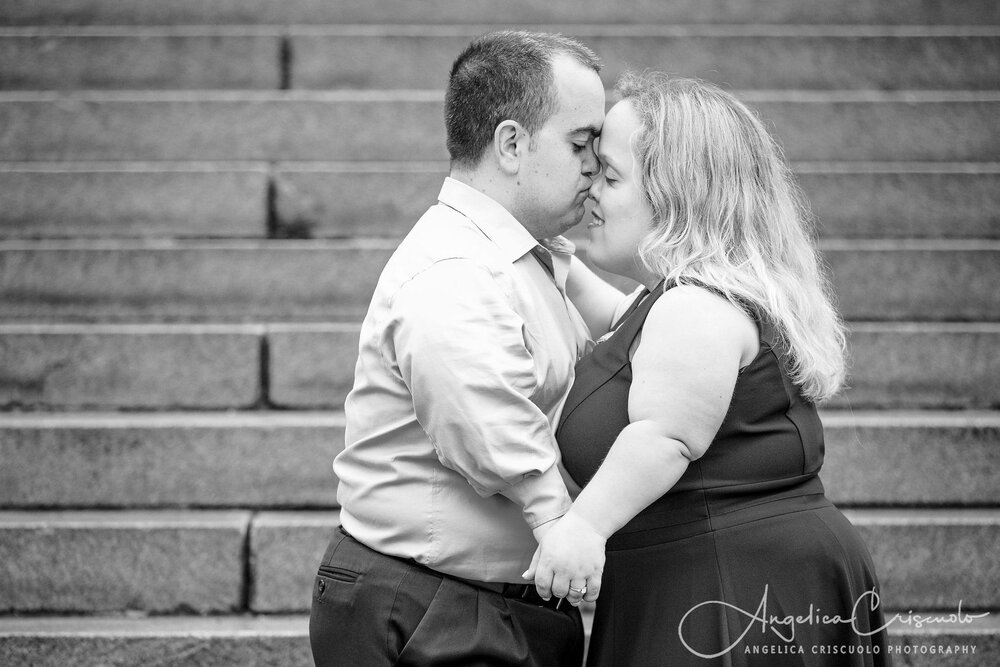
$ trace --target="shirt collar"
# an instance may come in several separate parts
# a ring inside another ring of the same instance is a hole
[[[556,254],[572,255],[575,250],[573,243],[561,236],[540,240],[536,240],[508,210],[489,196],[451,177],[446,177],[438,197],[439,201],[462,214],[472,221],[478,229],[500,248],[506,258],[512,263],[527,254],[537,245],[541,245]]]

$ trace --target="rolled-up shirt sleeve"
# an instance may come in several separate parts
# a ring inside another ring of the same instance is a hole
[[[524,322],[512,306],[504,290],[487,267],[467,259],[449,259],[436,263],[403,285],[391,303],[383,348],[387,362],[394,365],[412,395],[416,418],[429,437],[442,464],[464,476],[481,496],[501,494],[521,506],[526,523],[532,528],[563,515],[571,502],[557,466],[558,456],[549,418],[530,399],[539,388],[538,373],[527,342]]]

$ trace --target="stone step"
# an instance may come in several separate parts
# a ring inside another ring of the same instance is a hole
[[[134,667],[138,665],[196,665],[200,667],[313,667],[308,636],[308,618],[304,616],[229,616],[89,617],[0,617],[0,662],[10,666],[55,667]]]
[[[606,64],[601,76],[610,87],[624,69],[654,69],[710,80],[739,90],[766,89],[910,89],[996,89],[1000,76],[1000,33],[994,28],[937,28],[903,28],[712,26],[643,25],[639,26],[556,26],[559,31],[579,39],[594,49]],[[414,25],[375,29],[365,26],[331,26],[291,30],[291,87],[325,89],[348,88],[443,88],[453,60],[485,26],[440,26]]]
[[[316,569],[338,519],[336,512],[266,512],[255,515],[245,512],[148,511],[0,512],[0,606],[3,613],[96,613],[120,611],[219,613],[247,610],[257,613],[281,613],[307,610]],[[967,611],[1000,607],[1000,564],[994,559],[1000,534],[1000,509],[929,510],[846,510],[869,546],[883,587],[882,603],[888,609],[955,609],[960,603]]]
[[[1000,509],[926,510],[852,510],[845,512],[861,532],[871,551],[883,588],[883,605],[888,609],[955,608],[961,600],[963,609],[988,609],[1000,606],[1000,563],[995,557],[1000,541]],[[323,512],[280,513],[266,512],[254,516],[251,527],[252,575],[254,583],[249,609],[257,612],[280,613],[306,609],[317,566],[338,520],[335,514]]]
[[[275,241],[176,242],[86,241],[11,241],[0,244],[0,277],[6,288],[0,300],[0,317],[8,319],[64,319],[96,321],[167,320],[253,321],[295,318],[300,320],[337,319],[361,320],[381,269],[395,244],[361,239],[329,242]]]
[[[378,237],[401,238],[435,199],[448,168],[447,163],[282,163],[270,168],[266,163],[0,163],[0,190],[6,195],[0,215],[0,238],[258,237]],[[818,219],[819,233],[828,238],[1000,238],[1000,163],[801,163],[792,165]],[[268,227],[269,185],[274,214],[273,230]],[[587,237],[580,225],[569,233],[575,240]]]
[[[67,30],[9,29],[0,31],[0,90],[76,89],[277,89],[283,86],[282,61],[282,37],[276,30],[271,34],[261,34],[250,31],[215,31],[211,33],[198,29],[158,30],[134,28],[126,32],[110,29]]]
[[[997,325],[989,324],[862,323],[857,322],[849,324],[849,377],[847,390],[829,402],[833,406],[848,408],[1000,408],[1000,356],[997,352],[1000,330]]]
[[[527,0],[498,3],[492,0],[465,0],[459,4],[448,0],[425,0],[419,3],[397,0],[372,3],[367,0],[340,0],[334,4],[323,0],[215,0],[209,4],[198,0],[172,0],[169,4],[156,0],[132,0],[126,4],[113,0],[6,0],[0,23],[4,25],[282,24],[407,23],[495,23],[509,25],[524,23],[711,23],[983,25],[1000,23],[1000,11],[994,3],[971,0],[914,3],[909,0],[885,0],[881,2],[826,2],[822,0],[781,0],[765,2],[733,2],[726,0],[687,0],[665,3],[631,0],[609,3],[598,0],[551,0],[543,3]]]
[[[36,326],[0,325],[0,356],[3,360],[0,381],[0,399],[6,408],[77,409],[100,407],[133,409],[177,406],[196,410],[252,407],[263,399],[263,329],[258,326],[181,325],[165,326],[150,325]],[[327,334],[335,340],[335,330]]]
[[[914,319],[969,320],[1000,320],[1000,295],[986,285],[995,285],[1000,278],[1000,244],[983,241],[844,241],[830,240],[820,244],[823,258],[831,269],[833,286],[844,318],[851,319],[890,320]]]
[[[4,206],[0,214],[0,237],[10,238],[221,237],[261,238],[267,235],[269,178],[267,166],[209,163],[150,164],[58,163],[50,164],[0,164],[0,192],[4,193]]]
[[[0,471],[0,507],[11,508],[258,508],[336,507],[336,479],[329,464],[344,445],[344,417],[339,413],[257,412],[110,413],[0,414],[0,459],[5,462]]]
[[[990,285],[1000,273],[1000,265],[994,251],[1000,249],[994,240],[960,240],[936,241],[905,239],[827,239],[818,242],[822,260],[826,265],[840,311],[847,320],[914,320],[993,321],[1000,310],[1000,298],[989,295]],[[636,288],[634,281],[596,269],[597,274],[626,293]],[[577,239],[576,255],[587,263],[587,239]]]
[[[818,220],[820,234],[830,238],[919,238],[923,237],[976,238],[1000,238],[1000,165],[993,163],[922,164],[918,163],[797,163],[792,166]],[[443,178],[447,173],[447,163],[284,163],[277,166],[274,176],[276,225],[280,233],[291,236],[336,237],[359,236],[401,237],[436,199]],[[575,239],[587,238],[582,224],[568,234]]]
[[[996,470],[1000,469],[1000,413],[971,411],[939,412],[824,410],[822,415],[826,443],[825,460],[821,475],[829,498],[840,506],[877,505],[942,506],[947,505],[1000,506],[1000,486],[996,482]]]
[[[0,241],[0,279],[6,288],[0,299],[0,316],[8,321],[69,320],[75,321],[194,320],[228,321],[362,319],[380,272],[396,245],[390,240],[354,239],[311,241],[147,241],[118,240]],[[846,319],[895,320],[1000,320],[1000,294],[994,289],[1000,278],[1000,243],[993,241],[828,240],[820,243],[824,259],[832,269],[833,284]],[[585,245],[579,246],[580,256],[585,257]]]
[[[7,161],[116,160],[300,160],[309,161],[396,160],[445,160],[441,90],[406,91],[227,91],[81,92],[71,93],[10,91],[0,94],[0,125],[9,129],[0,138],[0,150]],[[996,161],[1000,151],[1000,92],[754,91],[739,94],[774,127],[789,159],[796,161]]]
[[[336,508],[336,481],[329,464],[344,444],[344,416],[338,412],[252,412],[208,413],[7,413],[0,416],[0,509],[61,508]],[[993,472],[1000,467],[1000,412],[905,412],[825,411],[826,459],[822,475],[829,497],[840,505],[1000,506],[1000,491]]]
[[[118,89],[442,88],[455,56],[479,33],[502,26],[405,25],[384,27],[335,25],[302,27],[178,27],[0,28],[0,88],[29,90]],[[994,89],[1000,76],[1000,31],[996,27],[694,26],[559,25],[551,28],[578,38],[594,48],[605,62],[604,79],[610,85],[624,69],[652,68],[712,80],[737,89],[926,89],[973,90]]]
[[[352,384],[358,341],[358,324],[316,323],[312,324],[225,325],[0,324],[0,409],[11,410],[191,409],[204,410],[265,406],[300,409],[339,409]],[[850,388],[829,405],[840,408],[1000,408],[1000,324],[850,322],[849,350],[852,361]]]
[[[0,617],[0,658],[5,664],[41,667],[61,667],[65,665],[129,667],[148,664],[195,664],[207,667],[313,667],[308,636],[309,617],[303,614],[258,616],[243,615],[136,618],[78,616],[74,617]],[[917,628],[914,617],[903,614],[888,627],[890,651],[895,662],[910,667],[978,667],[1000,663],[1000,614],[993,610],[983,617],[978,614],[963,614],[961,621],[948,618],[955,610],[941,610],[932,621]],[[584,610],[584,629],[588,639],[593,619],[592,612]]]
[[[130,610],[178,613],[234,612],[246,607],[245,565],[249,512],[238,511],[224,512],[14,512],[0,512],[0,613],[20,612],[118,612]]]

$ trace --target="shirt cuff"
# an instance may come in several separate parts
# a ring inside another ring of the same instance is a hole
[[[552,466],[542,474],[529,476],[508,488],[503,495],[522,505],[524,518],[531,529],[560,517],[568,511],[572,503],[564,482],[556,466]]]

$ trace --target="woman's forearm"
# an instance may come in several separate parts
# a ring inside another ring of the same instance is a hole
[[[682,442],[666,436],[653,421],[632,422],[619,435],[600,468],[575,501],[570,511],[586,522],[601,536],[608,538],[654,501],[672,488],[687,469],[692,455]]]

